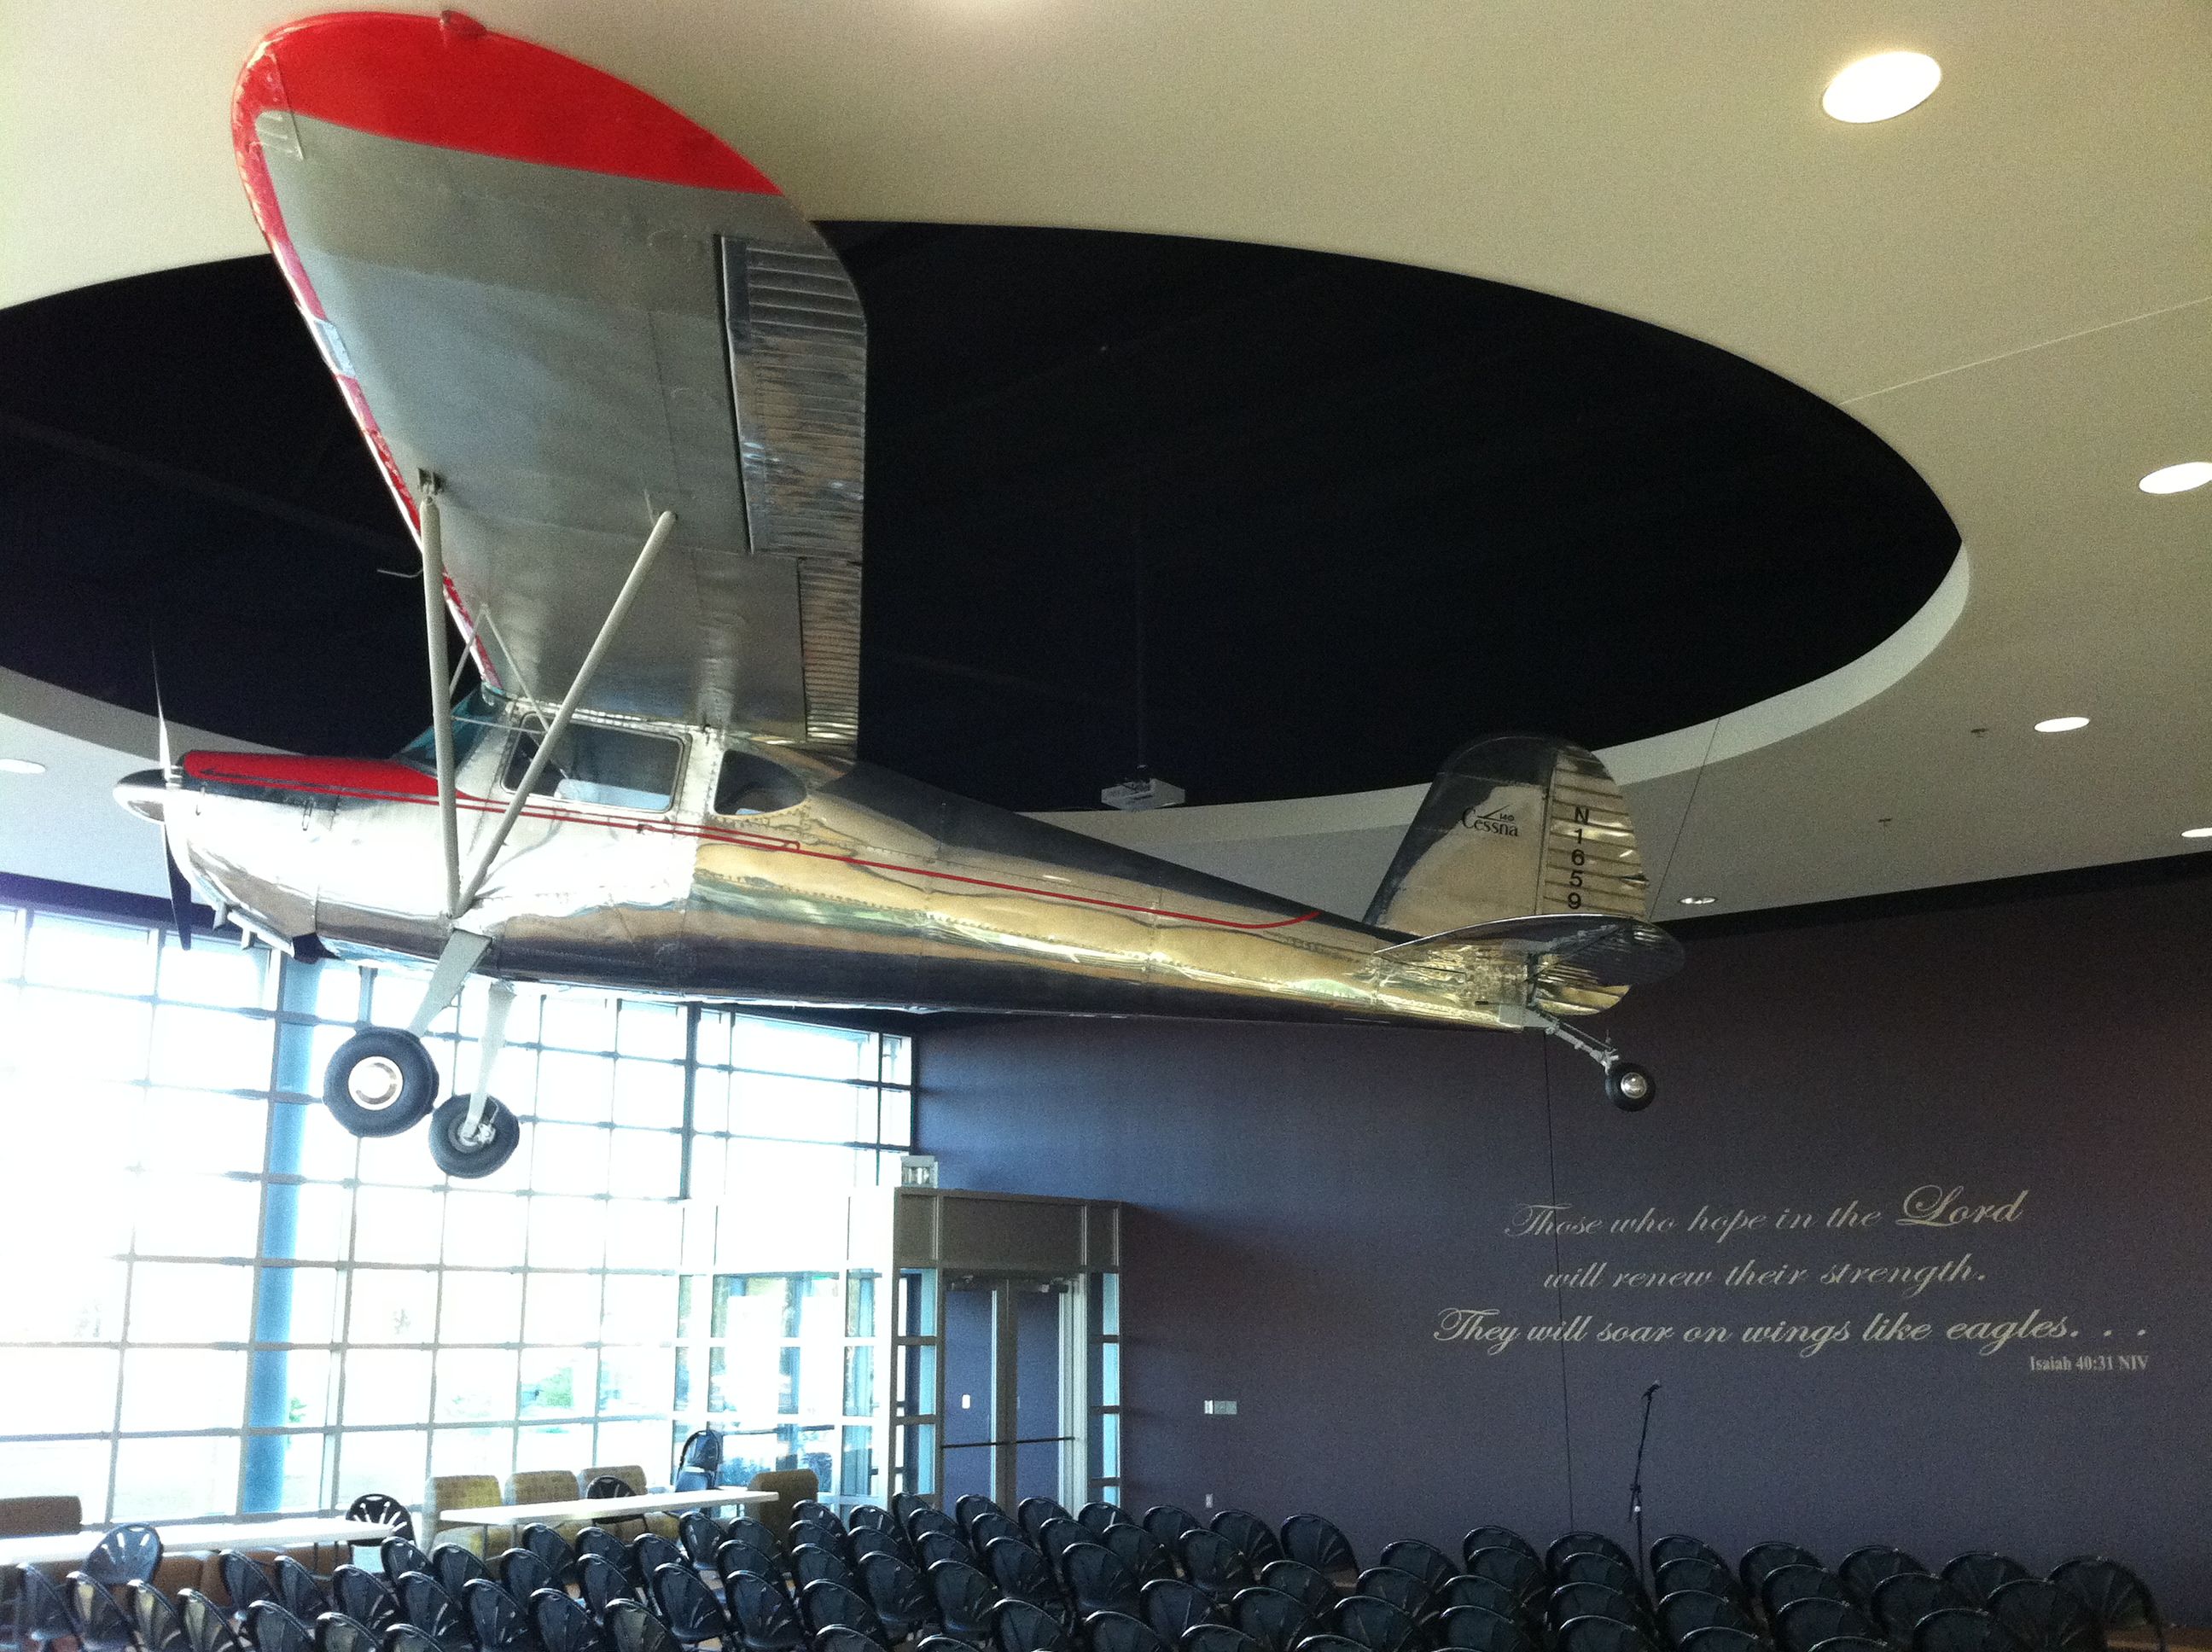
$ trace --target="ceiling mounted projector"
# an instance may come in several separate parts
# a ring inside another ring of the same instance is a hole
[[[1158,777],[1140,776],[1103,789],[1100,794],[1103,804],[1121,811],[1139,811],[1177,806],[1185,801],[1186,793],[1182,788]]]

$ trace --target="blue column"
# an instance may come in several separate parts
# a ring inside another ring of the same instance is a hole
[[[301,1166],[306,1106],[272,1099],[264,1187],[264,1223],[253,1332],[257,1344],[292,1340],[293,1272],[290,1267],[266,1264],[296,1256],[299,1186],[274,1177],[298,1175]],[[283,1500],[284,1437],[250,1434],[246,1440],[241,1513],[281,1512]],[[249,1428],[280,1428],[288,1424],[288,1351],[260,1348],[251,1354],[246,1414]],[[316,1077],[309,1072],[312,1027],[281,1023],[276,1030],[275,1090],[314,1095]],[[284,959],[282,1002],[288,1007],[312,992],[313,969]]]

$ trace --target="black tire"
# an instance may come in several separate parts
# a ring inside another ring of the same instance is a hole
[[[1656,1082],[1646,1069],[1631,1062],[1617,1061],[1605,1071],[1605,1086],[1607,1097],[1616,1108],[1627,1112],[1639,1111],[1650,1106],[1656,1096]]]
[[[430,1112],[439,1089],[439,1078],[431,1057],[421,1040],[404,1029],[374,1028],[357,1033],[340,1046],[327,1066],[323,1100],[339,1125],[356,1137],[383,1137],[400,1133],[412,1127]]]
[[[471,1097],[460,1094],[439,1105],[432,1116],[429,1135],[432,1157],[441,1169],[449,1175],[466,1179],[480,1179],[494,1174],[507,1162],[519,1145],[520,1128],[517,1115],[495,1099],[489,1100],[483,1119],[491,1133],[483,1144],[471,1145],[461,1141],[459,1133],[465,1121]]]

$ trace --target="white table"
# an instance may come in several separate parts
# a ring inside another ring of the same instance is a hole
[[[337,1517],[308,1517],[285,1519],[157,1526],[165,1554],[204,1552],[222,1549],[275,1550],[322,1545],[374,1544],[395,1535],[397,1527],[383,1523]],[[82,1562],[110,1527],[66,1534],[0,1539],[0,1567]]]
[[[516,1505],[441,1509],[434,1516],[440,1525],[461,1524],[490,1526],[518,1525],[530,1522],[589,1521],[634,1518],[650,1513],[671,1513],[721,1506],[776,1502],[777,1493],[723,1486],[693,1491],[649,1493],[623,1497],[577,1499]]]

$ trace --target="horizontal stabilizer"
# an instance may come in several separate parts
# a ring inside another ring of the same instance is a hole
[[[1416,938],[1382,949],[1376,956],[1419,962],[1415,955],[1423,951],[1468,947],[1503,957],[1527,959],[1535,965],[1538,981],[1577,977],[1590,984],[1628,987],[1666,978],[1680,970],[1684,957],[1679,943],[1663,929],[1640,920],[1597,914],[1566,914],[1533,915],[1487,921]]]

